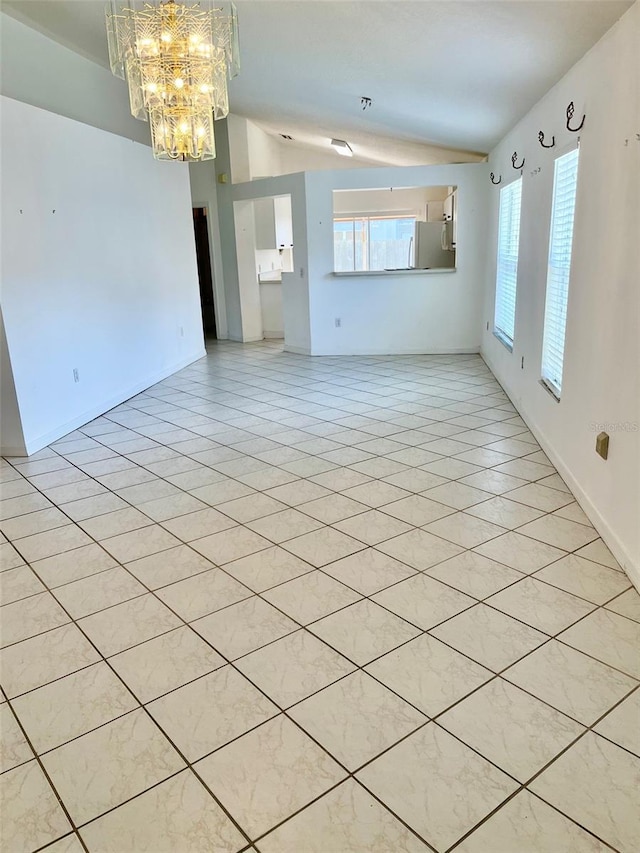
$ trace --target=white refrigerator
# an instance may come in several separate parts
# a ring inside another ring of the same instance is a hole
[[[442,247],[451,245],[451,222],[430,222],[416,221],[415,226],[414,253],[414,265],[415,269],[451,268],[455,267],[455,249],[446,249]]]

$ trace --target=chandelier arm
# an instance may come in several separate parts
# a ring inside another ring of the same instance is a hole
[[[132,116],[150,122],[153,153],[157,159],[192,161],[213,159],[215,155],[214,120],[225,117],[229,110],[227,81],[239,71],[237,14],[234,6],[227,12],[208,3],[189,0],[169,0],[153,3],[134,0],[113,0],[105,13],[111,72],[127,81]]]

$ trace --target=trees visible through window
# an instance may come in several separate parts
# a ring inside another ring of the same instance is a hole
[[[379,216],[344,217],[334,218],[334,268],[336,272],[361,271],[407,268],[413,265],[413,243],[416,216]]]

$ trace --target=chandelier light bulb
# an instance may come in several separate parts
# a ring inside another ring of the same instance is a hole
[[[134,117],[150,122],[153,155],[158,159],[196,161],[215,158],[214,119],[226,117],[229,110],[227,81],[239,72],[239,60],[235,6],[228,11],[213,5],[214,0],[162,0],[156,3],[145,0],[112,0],[106,19],[111,71],[128,83],[131,111]]]

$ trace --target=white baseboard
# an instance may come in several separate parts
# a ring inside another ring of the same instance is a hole
[[[479,354],[480,351],[478,347],[468,348],[397,348],[392,351],[388,349],[378,349],[369,347],[359,348],[350,348],[342,350],[338,349],[327,350],[312,348],[311,356],[383,356],[406,355]]]
[[[636,588],[640,591],[640,567],[635,564],[625,545],[603,517],[600,511],[593,503],[562,459],[558,455],[542,429],[538,425],[533,417],[522,406],[515,403],[509,388],[505,385],[500,383],[512,403],[541,447],[570,489],[573,495],[604,542]],[[480,354],[498,382],[493,365],[485,353]]]
[[[228,339],[235,342],[243,343],[247,343],[260,342],[265,338],[262,336],[252,336],[246,337],[235,335],[228,335]]]
[[[25,448],[21,448],[16,452],[17,448],[5,447],[0,448],[0,456],[29,456],[35,453],[81,426],[86,424],[105,413],[144,390],[161,381],[205,356],[206,352],[204,348],[161,371],[149,375],[140,381],[83,413],[45,433],[25,441]]]
[[[289,353],[305,355],[311,355],[309,347],[301,347],[295,346],[285,343],[284,347],[284,351]]]
[[[2,446],[0,449],[0,456],[9,458],[14,457],[22,457],[26,456],[25,450],[24,446]]]

